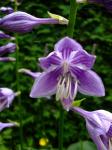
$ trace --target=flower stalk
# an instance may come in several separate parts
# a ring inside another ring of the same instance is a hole
[[[19,133],[20,135],[20,150],[23,150],[23,130],[22,117],[22,113],[21,115],[22,110],[20,109],[22,109],[21,98],[19,94],[18,95],[17,99],[18,99],[19,112],[19,116],[17,117],[19,117],[20,129]],[[16,48],[17,46],[16,51],[16,87],[17,89],[15,90],[20,91],[19,79],[19,75],[18,71],[19,67],[19,47],[18,40],[18,36],[16,33],[15,35],[16,41],[15,39],[16,43]],[[17,11],[18,5],[17,0],[13,1],[15,2],[15,11]]]
[[[70,8],[69,21],[67,32],[67,36],[71,37],[72,39],[73,36],[74,28],[76,20],[77,10],[78,6],[77,8],[78,5],[76,1],[77,0],[70,0]]]

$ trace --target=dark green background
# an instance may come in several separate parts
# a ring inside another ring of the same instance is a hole
[[[84,48],[90,53],[95,53],[97,57],[96,62],[93,69],[101,76],[105,86],[106,92],[106,96],[98,98],[88,96],[86,100],[82,103],[82,107],[90,111],[98,109],[104,109],[112,112],[112,71],[111,67],[112,63],[112,14],[109,14],[104,8],[94,5],[87,4],[89,5],[80,5],[78,9],[78,13],[75,28],[74,37],[78,42],[82,44]],[[28,150],[28,147],[32,147],[31,150],[35,149],[38,150],[42,147],[39,146],[39,139],[43,137],[48,138],[49,142],[45,149],[52,149],[58,147],[58,134],[59,112],[59,102],[56,102],[54,95],[51,100],[41,99],[33,99],[29,98],[29,94],[34,80],[29,77],[19,73],[20,77],[20,88],[22,92],[21,98],[22,104],[23,132],[24,130],[24,147]],[[19,53],[20,61],[19,68],[27,68],[33,71],[37,71],[41,70],[38,65],[38,58],[44,55],[53,50],[53,46],[58,40],[67,35],[66,31],[67,27],[59,25],[42,25],[32,30],[32,32],[22,35],[18,35],[19,37],[20,55]],[[49,11],[53,13],[59,14],[67,18],[68,18],[69,14],[69,1],[65,0],[55,0],[51,1],[41,0],[23,0],[22,4],[18,8],[18,10],[24,11],[33,15],[37,17],[43,18],[48,16],[46,12]],[[65,149],[71,144],[79,141],[90,140],[90,138],[86,130],[85,123],[83,119],[78,115],[71,112],[65,112],[64,121],[64,143]],[[0,133],[0,150],[18,150],[20,145],[19,138],[19,127],[15,127],[10,129],[7,129]],[[0,87],[7,87],[11,88],[16,92],[16,86],[15,63],[8,62],[10,63],[0,63]],[[7,122],[9,119],[15,121],[19,122],[19,112],[18,101],[16,98],[10,108],[3,111],[0,115],[0,122]],[[0,6],[10,6],[14,7],[14,5],[8,1],[1,0]],[[1,46],[9,41],[6,40],[0,40],[0,44]],[[86,96],[78,94],[77,99],[86,97]],[[12,54],[10,55],[16,57],[16,54]],[[12,33],[9,35],[13,35]]]

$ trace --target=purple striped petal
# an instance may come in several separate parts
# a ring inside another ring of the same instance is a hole
[[[78,81],[79,81],[78,85],[78,89],[80,93],[87,95],[96,96],[104,96],[105,94],[105,89],[103,83],[101,79],[94,71],[90,70],[88,70],[84,71],[75,67],[73,68],[71,68],[71,72],[74,76],[76,79],[76,76]]]
[[[96,57],[95,55],[92,55],[88,53],[85,51],[79,51],[75,52],[72,52],[70,56],[71,61],[71,65],[72,63],[74,67],[75,66],[81,69],[91,69],[93,67]]]
[[[15,12],[10,14],[6,16],[1,19],[0,20],[0,27],[11,32],[16,32],[21,33],[30,32],[33,28],[33,27],[37,26],[41,24],[59,24],[59,20],[50,18],[37,18],[29,14],[24,12],[18,11],[19,12]]]
[[[12,57],[0,57],[0,61],[3,62],[16,61],[16,59]]]
[[[56,87],[58,82],[58,78],[61,73],[61,69],[59,68],[56,69],[48,72],[43,72],[40,76],[40,77],[36,79],[32,88],[30,95],[32,98],[40,97],[44,97],[52,95],[56,92]]]
[[[15,51],[16,47],[16,44],[12,43],[9,43],[5,45],[0,47],[0,56],[1,56],[7,53],[11,53]]]
[[[7,14],[13,13],[15,11],[10,7],[1,7],[0,10],[2,13]]]
[[[5,39],[10,38],[12,37],[8,35],[1,31],[0,32],[0,39]]]
[[[68,58],[69,57],[71,52],[74,51],[78,50],[77,51],[83,50],[82,46],[77,42],[74,40],[68,37],[66,37],[60,40],[60,41],[56,43],[54,49],[57,51],[61,52],[64,59]]]
[[[52,66],[55,66],[60,65],[61,61],[61,57],[63,56],[59,55],[61,54],[57,52],[53,52],[51,53],[46,57],[39,58],[40,65],[43,69],[47,69]]]

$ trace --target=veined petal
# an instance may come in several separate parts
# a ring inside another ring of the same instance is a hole
[[[56,86],[58,82],[58,78],[61,73],[61,68],[57,68],[57,69],[47,72],[43,72],[35,81],[30,94],[30,97],[34,98],[39,97],[44,97],[52,95],[56,92]]]
[[[52,66],[55,66],[60,65],[61,61],[61,56],[62,58],[61,53],[57,52],[53,52],[51,53],[46,57],[39,58],[40,65],[43,69],[47,69]]]
[[[74,51],[79,50],[77,51],[82,50],[83,50],[82,46],[77,42],[74,40],[68,37],[64,37],[66,38],[62,38],[59,42],[56,43],[54,49],[57,51],[61,52],[63,57],[64,59],[65,57],[65,59],[69,57],[71,52]]]
[[[76,51],[78,52],[74,51],[76,52],[73,51],[70,56],[70,59],[71,65],[75,66],[74,65],[79,68],[82,69],[91,69],[95,61],[96,56],[94,55],[92,55],[88,53],[85,51]]]
[[[97,136],[97,130],[96,130],[91,126],[87,120],[86,121],[86,126],[91,138],[92,138],[97,147],[98,150],[107,150],[107,149],[103,143],[100,137],[101,136]]]
[[[75,67],[72,67],[71,70],[72,75],[74,75],[76,79],[76,76],[79,82],[78,87],[79,92],[86,95],[97,96],[104,96],[105,94],[105,89],[103,83],[101,79],[95,72],[91,70],[87,70],[85,71]]]

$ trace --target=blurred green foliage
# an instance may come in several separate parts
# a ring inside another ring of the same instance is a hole
[[[112,14],[109,14],[105,9],[95,5],[80,5],[78,9],[77,21],[75,26],[74,39],[81,43],[86,50],[90,53],[94,53],[97,57],[94,69],[103,79],[106,90],[106,96],[101,98],[93,97],[88,96],[86,100],[82,102],[82,107],[88,110],[105,109],[109,111],[112,111],[112,59]],[[39,99],[33,99],[29,98],[29,93],[33,83],[33,79],[27,76],[20,74],[20,89],[22,92],[21,98],[22,102],[22,116],[23,120],[24,142],[24,146],[26,150],[38,150],[41,148],[39,144],[39,139],[46,137],[49,141],[47,147],[44,147],[45,150],[49,149],[53,150],[58,147],[58,132],[59,110],[59,102],[55,102],[55,95],[51,99],[53,100]],[[59,25],[43,25],[36,28],[31,32],[23,35],[19,34],[19,43],[20,49],[19,60],[20,58],[19,68],[26,68],[30,69],[34,71],[40,71],[41,69],[38,64],[38,58],[44,55],[53,50],[53,47],[56,42],[63,37],[66,36],[66,31],[67,27]],[[24,11],[38,17],[48,17],[47,11],[58,14],[62,15],[68,19],[69,13],[69,1],[65,0],[54,1],[37,0],[27,1],[29,0],[24,0],[18,8],[19,10]],[[71,144],[80,141],[91,140],[85,128],[85,123],[83,119],[78,115],[71,112],[65,112],[64,121],[64,146],[67,147]],[[18,150],[20,145],[19,138],[19,127],[15,127],[10,129],[6,129],[0,133],[0,150]],[[11,63],[0,63],[0,87],[7,87],[11,88],[16,92],[16,87],[15,62]],[[8,119],[19,122],[19,114],[18,101],[15,99],[11,107],[1,112],[0,119],[1,122],[7,122]],[[12,3],[7,0],[0,0],[0,6],[10,6],[14,7],[13,3]],[[9,41],[4,40],[0,40],[0,45],[4,44]],[[81,99],[86,96],[78,94],[77,99]],[[16,57],[16,54],[12,54],[10,55]]]

